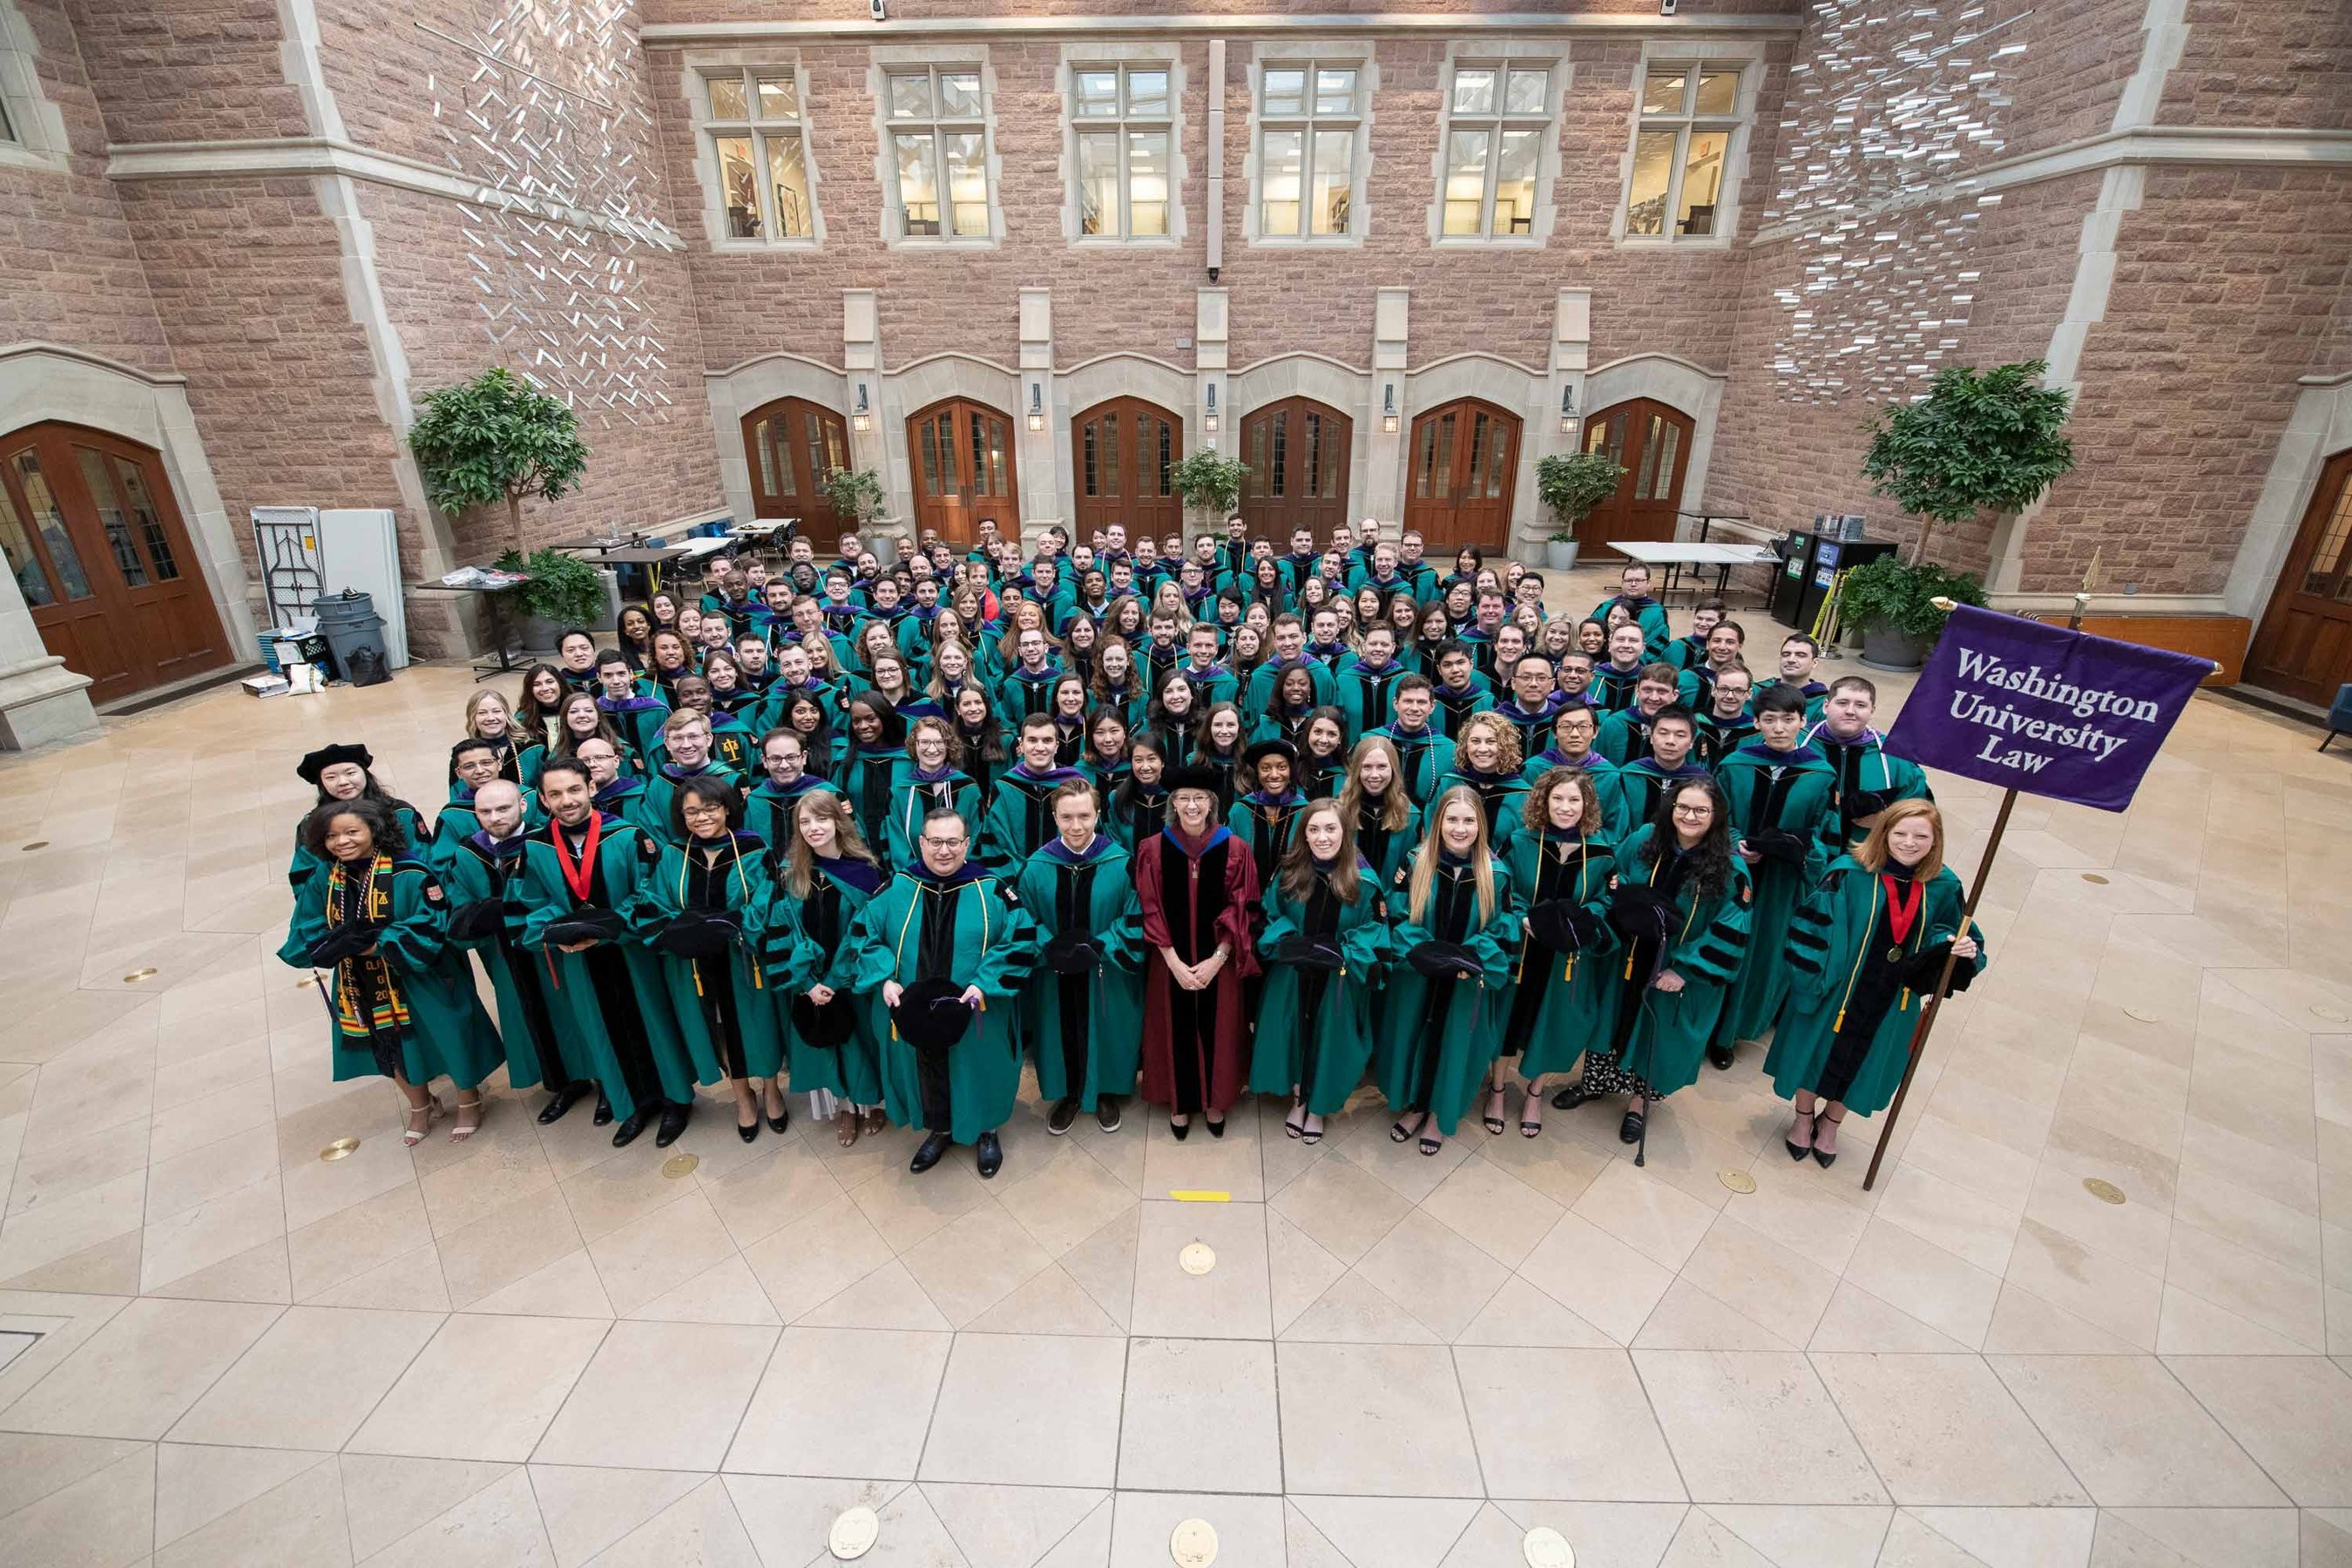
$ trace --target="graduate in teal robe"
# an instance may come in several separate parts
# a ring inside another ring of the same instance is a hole
[[[1486,817],[1489,847],[1498,856],[1519,827],[1528,782],[1521,774],[1522,759],[1516,728],[1497,714],[1474,714],[1455,739],[1453,769],[1439,781],[1440,795],[1457,786],[1468,788],[1477,796]]]
[[[1009,881],[1030,857],[1055,835],[1050,799],[1062,784],[1087,781],[1078,769],[1060,765],[1055,760],[1058,734],[1052,717],[1039,713],[1019,723],[1018,761],[998,775],[977,831],[976,859]]]
[[[541,954],[518,945],[505,915],[510,889],[521,873],[526,836],[535,825],[524,810],[521,793],[509,781],[492,780],[475,796],[474,810],[481,825],[464,837],[436,844],[436,866],[450,903],[449,935],[454,943],[478,955],[491,984],[510,1086],[518,1089],[544,1085],[552,1096],[538,1115],[541,1124],[552,1124],[595,1088],[597,1064],[555,1005],[549,969]]]
[[[317,789],[316,805],[365,798],[385,805],[400,826],[403,840],[416,854],[435,837],[415,806],[388,794],[373,775],[373,758],[366,746],[354,743],[337,743],[308,752],[298,764],[297,774]],[[304,840],[308,813],[296,825],[287,880],[299,898],[306,882],[327,870],[326,862]]]
[[[1857,845],[1886,805],[1902,799],[1933,799],[1924,773],[1916,763],[1885,752],[1883,736],[1870,725],[1874,713],[1875,688],[1862,677],[1843,677],[1832,683],[1820,709],[1821,720],[1808,730],[1804,741],[1825,756],[1835,774],[1833,799],[1840,816],[1841,848]]]
[[[643,759],[656,747],[671,710],[667,700],[639,691],[634,670],[624,653],[608,648],[598,655],[597,674],[600,690],[597,701],[598,710],[633,754]]]
[[[1595,827],[1613,840],[1621,840],[1634,824],[1630,822],[1617,782],[1618,767],[1592,748],[1601,713],[1586,703],[1571,702],[1553,717],[1550,743],[1523,764],[1521,773],[1531,784],[1544,773],[1559,767],[1572,768],[1590,776],[1601,806],[1605,827]]]
[[[464,1142],[480,1124],[483,1106],[477,1088],[502,1061],[500,1038],[477,997],[472,968],[447,939],[448,899],[436,875],[422,861],[409,858],[409,846],[395,814],[383,802],[356,798],[318,805],[305,822],[303,840],[322,868],[299,887],[280,962],[312,971],[331,1016],[331,1069],[336,1081],[382,1075],[399,1084],[409,1110],[404,1141],[413,1147],[425,1136],[439,1108],[429,1085],[446,1075],[460,1094],[454,1142]]]
[[[492,742],[471,738],[453,745],[450,759],[452,776],[449,798],[436,814],[431,843],[415,847],[421,858],[437,865],[445,854],[445,848],[479,827],[474,806],[476,793],[484,785],[501,777],[500,751]]]
[[[1323,1137],[1323,1119],[1342,1110],[1370,1061],[1375,1036],[1370,1009],[1386,953],[1385,890],[1377,869],[1358,852],[1348,816],[1338,801],[1317,801],[1303,810],[1288,847],[1268,879],[1258,945],[1264,970],[1249,1085],[1254,1093],[1291,1098],[1285,1134],[1313,1145]]]
[[[1664,710],[1651,723],[1649,753],[1616,770],[1612,777],[1620,818],[1628,830],[1656,820],[1661,804],[1674,785],[1690,779],[1712,776],[1694,754],[1696,726],[1690,711],[1677,704]]]
[[[682,784],[677,802],[681,841],[666,844],[657,863],[625,911],[633,931],[656,953],[671,1020],[695,1064],[699,1082],[728,1082],[736,1103],[736,1128],[743,1142],[755,1141],[763,1119],[779,1134],[790,1126],[782,1080],[783,1049],[773,994],[767,986],[760,957],[764,936],[758,925],[772,902],[766,845],[742,829],[743,798],[730,783],[704,781]]]
[[[1286,848],[1298,814],[1306,803],[1306,796],[1296,788],[1293,781],[1297,757],[1297,748],[1287,740],[1275,739],[1257,742],[1243,754],[1242,764],[1253,782],[1248,789],[1239,790],[1225,820],[1229,830],[1250,848],[1254,864],[1263,868],[1273,868]]]
[[[765,735],[761,748],[762,775],[746,793],[745,826],[766,843],[772,863],[779,862],[789,848],[795,831],[794,823],[798,803],[813,791],[833,792],[833,785],[809,766],[806,738],[796,731],[778,728]]]
[[[768,909],[759,921],[769,986],[776,995],[793,1088],[809,1093],[811,1120],[835,1122],[835,1142],[844,1149],[885,1128],[881,1038],[887,1026],[870,999],[852,993],[857,953],[850,939],[860,912],[889,879],[862,839],[845,798],[828,789],[804,794],[793,815],[793,837],[776,860]]]
[[[586,765],[574,759],[555,759],[542,771],[541,795],[551,820],[527,837],[521,875],[510,886],[507,914],[518,946],[543,952],[562,1008],[599,1068],[599,1122],[617,1114],[614,1146],[625,1147],[657,1119],[656,1145],[667,1146],[683,1134],[690,1116],[696,1079],[691,1058],[670,1016],[658,957],[632,936],[625,915],[643,879],[659,865],[662,844],[635,825],[595,810]]]
[[[1850,1111],[1873,1116],[1890,1101],[1906,1068],[1915,1026],[1950,955],[1953,989],[1963,989],[1986,963],[1981,931],[1966,916],[1961,879],[1942,862],[1944,825],[1933,803],[1911,800],[1892,805],[1859,848],[1836,859],[1793,921],[1786,953],[1792,978],[1765,1063],[1776,1094],[1792,1100],[1798,1115],[1783,1143],[1793,1160],[1811,1156],[1825,1168],[1836,1160],[1838,1125]]]
[[[1350,755],[1346,782],[1338,798],[1359,853],[1371,867],[1375,881],[1385,894],[1402,889],[1411,858],[1421,838],[1421,812],[1400,780],[1401,761],[1392,742],[1376,733],[1360,740]]]
[[[1839,818],[1832,802],[1835,773],[1817,751],[1801,743],[1805,700],[1795,689],[1775,686],[1758,698],[1759,738],[1725,758],[1715,771],[1727,800],[1736,852],[1748,866],[1754,889],[1748,952],[1708,1048],[1709,1062],[1721,1068],[1732,1067],[1738,1041],[1759,1039],[1778,1015],[1790,978],[1783,956],[1790,923],[1798,907],[1818,884],[1829,859],[1841,852]]]
[[[1615,853],[1593,777],[1572,768],[1555,768],[1538,777],[1529,790],[1521,826],[1507,847],[1506,862],[1521,902],[1522,919],[1504,1012],[1502,1056],[1516,1056],[1525,1088],[1518,1131],[1531,1138],[1542,1130],[1542,1079],[1574,1068],[1590,1045],[1606,1037],[1617,998],[1617,973],[1610,959],[1621,942],[1606,920]],[[1503,1076],[1498,1063],[1491,1118],[1501,1119]]]
[[[1411,670],[1397,658],[1395,628],[1379,623],[1362,631],[1359,651],[1340,659],[1335,677],[1339,691],[1339,705],[1347,721],[1347,733],[1352,740],[1390,722],[1390,700],[1394,688]]]
[[[846,727],[849,738],[840,763],[833,773],[840,789],[850,804],[863,838],[878,851],[885,844],[894,779],[905,758],[906,723],[887,700],[870,690],[859,690],[848,700]]]
[[[1381,1006],[1375,1069],[1382,1094],[1401,1115],[1389,1135],[1399,1143],[1417,1137],[1420,1153],[1434,1156],[1478,1094],[1497,1053],[1503,989],[1508,980],[1518,921],[1507,868],[1489,851],[1485,815],[1474,792],[1458,786],[1442,794],[1426,813],[1427,831],[1415,853],[1407,889],[1388,901],[1394,924],[1390,940],[1393,958]]]
[[[1433,683],[1425,676],[1414,675],[1402,678],[1391,689],[1392,721],[1369,732],[1390,740],[1398,752],[1405,784],[1416,805],[1424,805],[1436,795],[1438,781],[1453,769],[1454,743],[1441,733],[1433,721],[1434,708]]]
[[[961,744],[950,720],[928,716],[915,719],[908,729],[907,753],[897,762],[889,787],[889,813],[884,828],[883,858],[893,866],[909,865],[917,858],[916,843],[923,818],[933,809],[954,809],[969,822],[979,819],[982,794],[976,782],[961,767]]]
[[[1622,941],[1618,1004],[1608,1038],[1588,1051],[1580,1080],[1554,1095],[1553,1106],[1566,1110],[1602,1094],[1623,1093],[1633,1098],[1618,1131],[1622,1142],[1642,1142],[1654,1101],[1695,1082],[1707,1040],[1744,956],[1753,893],[1745,866],[1733,852],[1722,793],[1710,775],[1675,782],[1654,823],[1636,828],[1617,852],[1609,917]]]
[[[1013,1113],[1022,1072],[1013,1005],[1039,952],[1036,928],[1010,883],[970,860],[971,828],[953,813],[940,812],[923,825],[917,864],[901,870],[861,912],[850,941],[856,953],[854,989],[878,992],[887,1027],[883,1058],[884,1092],[894,1121],[927,1132],[908,1166],[918,1174],[936,1165],[951,1142],[973,1145],[980,1175],[992,1179],[1003,1164],[998,1129]]]
[[[1057,835],[1024,862],[1015,884],[1020,899],[1036,925],[1042,953],[1020,999],[1024,1036],[1034,1047],[1039,1092],[1051,1104],[1046,1131],[1064,1135],[1082,1110],[1093,1110],[1102,1131],[1116,1131],[1122,1121],[1124,1099],[1134,1092],[1140,1059],[1143,954],[1139,909],[1134,893],[1129,850],[1101,831],[1095,791],[1066,784],[1051,799]]]
[[[1644,658],[1658,658],[1665,657],[1672,635],[1664,606],[1650,595],[1652,574],[1647,564],[1636,562],[1626,564],[1621,571],[1621,592],[1595,606],[1590,617],[1606,623],[1612,607],[1622,605],[1644,633]]]

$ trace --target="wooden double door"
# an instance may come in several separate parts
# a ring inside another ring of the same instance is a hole
[[[2352,449],[2334,455],[2325,466],[2246,659],[2243,678],[2247,683],[2325,707],[2332,702],[2340,687],[2352,680]]]
[[[979,522],[993,519],[1004,538],[1018,538],[1017,480],[1012,416],[971,400],[951,399],[925,407],[908,420],[908,445],[919,530],[935,530],[952,545],[969,545],[976,542]]]
[[[1254,409],[1243,419],[1241,455],[1244,468],[1240,511],[1249,524],[1250,536],[1275,539],[1278,550],[1286,550],[1289,532],[1301,527],[1311,529],[1318,542],[1328,541],[1335,526],[1349,521],[1348,507],[1352,427],[1349,417],[1331,406],[1303,396],[1288,398]]]
[[[1421,532],[1431,559],[1443,561],[1467,544],[1493,553],[1507,548],[1522,420],[1499,406],[1477,398],[1465,398],[1429,410],[1414,418],[1409,444],[1404,526]]]
[[[784,398],[751,410],[741,421],[756,514],[761,518],[799,518],[802,535],[824,542],[846,525],[818,488],[832,471],[851,467],[847,426],[840,414],[803,399]]]
[[[232,655],[194,547],[156,451],[92,429],[50,422],[0,437],[0,548],[48,651],[90,680],[89,699],[101,703],[226,665]]]
[[[1636,399],[1610,406],[1588,416],[1585,427],[1585,450],[1608,452],[1623,469],[1617,493],[1596,508],[1578,529],[1579,541],[1588,557],[1613,542],[1671,541],[1676,537],[1677,515],[1695,430],[1694,421],[1678,411],[1654,400]]]
[[[1076,531],[1080,541],[1112,522],[1125,525],[1130,542],[1146,533],[1157,537],[1182,530],[1184,504],[1172,485],[1171,470],[1184,458],[1182,418],[1166,408],[1138,398],[1121,396],[1096,405],[1074,416],[1071,426]]]

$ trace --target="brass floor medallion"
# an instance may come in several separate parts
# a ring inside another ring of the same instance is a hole
[[[2118,1185],[2101,1178],[2092,1177],[2084,1179],[2083,1184],[2085,1190],[2100,1201],[2111,1205],[2121,1205],[2126,1202],[2126,1194]]]
[[[2087,882],[2097,885],[2107,885],[2110,879],[2105,876],[2095,873],[2084,873],[2083,879]]]
[[[1181,1568],[1208,1568],[1217,1558],[1219,1544],[1215,1531],[1206,1521],[1195,1518],[1183,1521],[1172,1531],[1170,1543],[1171,1558]]]
[[[334,1140],[320,1150],[319,1157],[322,1162],[331,1163],[346,1158],[357,1150],[362,1141],[358,1138],[347,1136]]]
[[[682,1152],[672,1156],[662,1164],[661,1173],[665,1178],[674,1180],[681,1179],[690,1174],[698,1168],[700,1162],[698,1156],[690,1152]]]
[[[1753,1175],[1745,1171],[1734,1169],[1726,1169],[1718,1171],[1718,1179],[1722,1185],[1735,1194],[1752,1194],[1758,1190],[1758,1184]]]
[[[127,984],[135,984],[142,982],[155,975],[159,970],[151,966],[138,969],[125,974],[122,981]]]

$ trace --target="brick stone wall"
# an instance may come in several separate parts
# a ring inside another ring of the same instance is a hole
[[[149,293],[138,250],[115,188],[105,176],[106,132],[99,105],[81,66],[71,23],[58,6],[30,0],[19,8],[38,46],[35,69],[43,95],[61,115],[68,141],[64,170],[0,166],[0,342],[37,339],[80,347],[154,372],[173,369],[173,359]]]
[[[2344,129],[2352,126],[2352,13],[2337,0],[2190,0],[2187,12],[2189,31],[2181,59],[2167,79],[2160,117],[2165,122],[2214,126]]]
[[[310,131],[299,93],[289,83],[279,52],[283,26],[275,0],[71,0],[74,40],[104,110],[108,139],[125,143],[195,140],[234,140],[307,135]]]
[[[2138,582],[2142,592],[2212,593],[2221,589],[2303,375],[2315,370],[2341,309],[2352,247],[2352,174],[2338,170],[2162,169],[2150,172],[2143,205],[2122,220],[2116,272],[2105,317],[2087,336],[2080,369],[2084,389],[2069,429],[2083,464],[2053,489],[2035,527],[2021,587],[2029,592],[2071,589],[2095,550],[2104,545],[2103,573],[2111,583]]]

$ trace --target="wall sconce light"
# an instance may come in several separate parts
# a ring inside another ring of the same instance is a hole
[[[1559,418],[1559,429],[1562,434],[1574,435],[1579,427],[1580,418],[1574,407],[1572,386],[1564,386]]]
[[[1042,405],[1042,384],[1032,383],[1031,397],[1026,417],[1027,428],[1033,432],[1042,432],[1045,426],[1045,418]]]
[[[871,416],[867,387],[862,382],[858,385],[856,400],[851,416],[851,425],[854,431],[862,434],[871,430]]]
[[[1214,435],[1220,428],[1216,385],[1213,383],[1206,385],[1204,426],[1207,433]]]
[[[1393,383],[1384,385],[1384,398],[1381,416],[1381,430],[1386,433],[1396,433],[1400,428],[1400,417],[1397,407]]]

